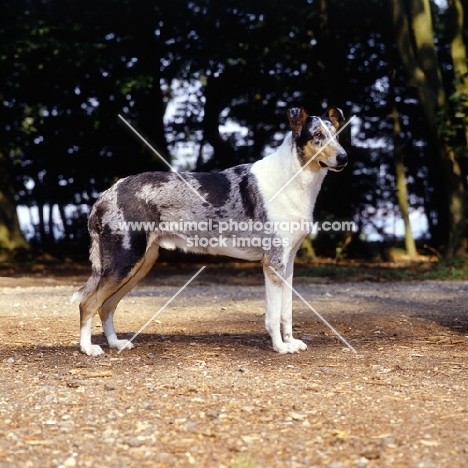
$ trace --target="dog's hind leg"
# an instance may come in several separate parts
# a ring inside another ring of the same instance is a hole
[[[98,311],[102,322],[104,332],[110,348],[115,348],[120,350],[124,348],[134,348],[133,344],[127,340],[118,339],[114,326],[113,320],[115,309],[120,301],[139,281],[145,277],[158,258],[159,245],[153,244],[147,251],[141,260],[132,270],[129,276],[120,284],[118,288],[102,305]]]
[[[90,356],[100,356],[103,352],[99,345],[93,345],[91,341],[91,334],[92,321],[96,311],[95,307],[92,304],[96,302],[95,298],[96,294],[94,290],[86,299],[81,302],[79,307],[80,311],[80,351]]]
[[[126,340],[119,340],[116,334],[113,322],[114,311],[120,301],[149,271],[158,258],[159,245],[153,244],[147,250],[141,259],[135,263],[129,272],[122,274],[122,269],[114,265],[111,271],[113,272],[112,276],[108,273],[101,276],[96,286],[91,292],[80,304],[80,348],[83,353],[92,356],[96,356],[103,353],[101,346],[91,344],[91,326],[93,318],[97,310],[99,314],[103,325],[103,329],[110,347],[120,349],[126,347],[130,348],[134,346]]]

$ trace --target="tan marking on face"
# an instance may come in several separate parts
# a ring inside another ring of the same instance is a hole
[[[313,172],[317,172],[322,168],[319,163],[321,161],[332,169],[337,164],[336,157],[340,152],[340,146],[334,138],[325,142],[324,146],[314,146],[313,141],[309,141],[303,149],[303,153],[304,163],[307,164],[306,169]],[[334,133],[322,126],[320,130],[326,139],[329,137],[331,132],[334,136]],[[314,160],[309,163],[312,158]]]

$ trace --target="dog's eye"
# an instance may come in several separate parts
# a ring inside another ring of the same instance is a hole
[[[322,133],[320,132],[315,132],[313,135],[314,138],[321,139],[322,135]]]

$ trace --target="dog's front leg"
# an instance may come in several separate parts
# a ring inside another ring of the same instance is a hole
[[[266,306],[265,327],[272,340],[273,349],[281,354],[298,352],[301,348],[294,342],[301,340],[296,340],[285,342],[282,337],[281,330],[283,318],[282,309],[283,311],[283,297],[286,292],[284,288],[287,287],[279,277],[274,273],[277,272],[282,279],[285,273],[284,268],[277,268],[269,262],[264,262],[265,288],[266,286],[265,296]],[[291,337],[292,339],[292,324],[291,327]],[[270,268],[274,268],[275,272]],[[287,303],[289,301],[285,299]]]
[[[129,340],[123,339],[118,339],[113,323],[114,309],[105,316],[101,312],[101,315],[103,330],[107,339],[110,348],[114,348],[120,351],[126,348],[131,350],[134,346]]]
[[[287,264],[285,277],[282,283],[282,299],[281,322],[283,341],[290,344],[296,348],[296,351],[303,351],[307,349],[307,345],[301,340],[293,338],[292,325],[292,282],[294,265],[295,251],[290,257]]]

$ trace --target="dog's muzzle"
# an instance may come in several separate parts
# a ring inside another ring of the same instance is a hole
[[[323,168],[326,168],[333,171],[338,172],[342,170],[347,166],[348,162],[348,157],[346,153],[341,153],[336,156],[336,162],[337,162],[336,166],[330,166],[323,162],[324,161],[319,161],[319,165]]]

